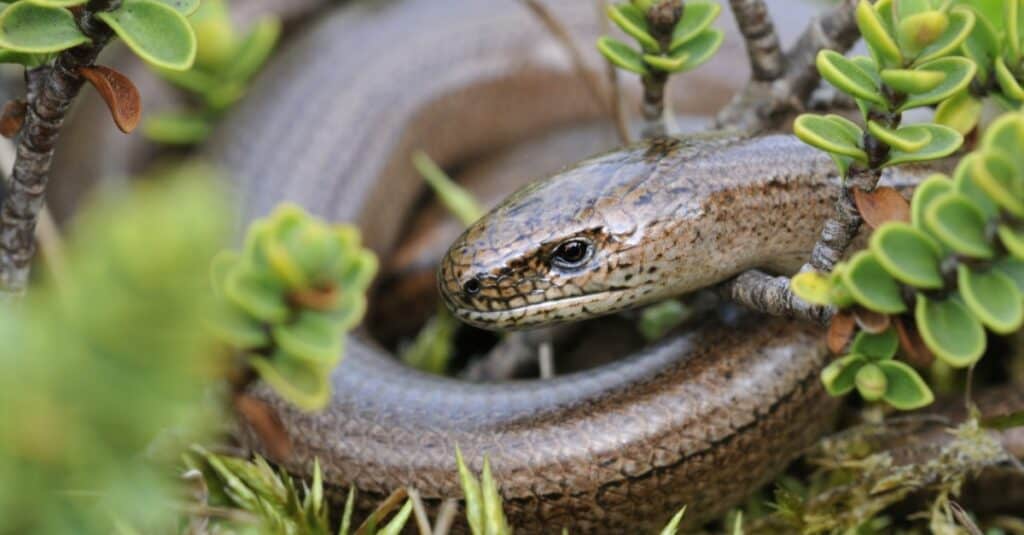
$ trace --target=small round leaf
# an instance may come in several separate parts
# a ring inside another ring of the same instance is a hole
[[[645,50],[653,52],[657,52],[660,48],[658,41],[650,34],[645,13],[633,5],[627,4],[610,4],[607,8],[607,12],[608,18],[618,26],[628,35],[636,39]]]
[[[939,358],[951,366],[959,368],[969,366],[978,360],[984,352],[986,344],[985,332],[981,324],[959,300],[948,298],[941,300],[932,300],[918,293],[915,318],[919,331],[927,347]]]
[[[994,68],[996,79],[1003,94],[1012,99],[1019,101],[1024,99],[1024,87],[1022,87],[1013,74],[1006,65],[1002,57],[997,57],[994,64]]]
[[[298,315],[296,320],[287,324],[274,326],[272,333],[274,340],[281,349],[293,357],[309,361],[311,365],[332,367],[340,359],[342,346],[341,331],[330,317],[314,311],[304,311]]]
[[[881,79],[891,88],[904,93],[914,94],[926,92],[931,90],[938,86],[945,78],[945,74],[941,72],[932,70],[896,69],[885,69],[880,72]]]
[[[861,367],[856,373],[855,381],[858,391],[866,401],[876,401],[884,396],[887,388],[887,381],[886,376],[878,366],[874,363],[869,362]]]
[[[89,42],[88,37],[81,33],[71,13],[66,8],[38,5],[32,2],[22,1],[14,4],[0,13],[0,47],[17,52],[30,53],[49,53],[56,52]]]
[[[889,314],[897,314],[908,310],[902,299],[898,283],[886,270],[873,254],[867,251],[861,251],[852,258],[847,268],[843,273],[843,282],[859,304],[873,311]]]
[[[897,44],[890,34],[885,23],[868,0],[860,0],[855,13],[857,24],[871,52],[882,65],[901,65],[903,61],[902,55]]]
[[[840,396],[846,394],[854,388],[856,375],[860,368],[864,366],[867,362],[862,355],[855,355],[846,356],[832,362],[822,370],[821,375],[822,382],[829,394],[833,396]]]
[[[875,363],[886,376],[887,387],[883,400],[895,408],[901,410],[914,410],[931,404],[934,400],[934,395],[927,385],[917,372],[905,363],[893,360]]]
[[[964,136],[976,127],[979,122],[983,105],[982,101],[974,97],[967,90],[962,90],[939,104],[933,120],[938,124],[952,128]]]
[[[972,173],[971,178],[989,197],[993,202],[1017,217],[1024,218],[1024,176],[1019,174],[1013,162],[1000,151],[986,151],[981,153],[973,161]]]
[[[1008,334],[1019,329],[1024,321],[1024,304],[1013,280],[1001,272],[996,270],[977,272],[961,264],[958,268],[958,287],[965,304],[986,327],[999,334]]]
[[[720,13],[721,8],[718,3],[701,0],[687,0],[682,17],[673,30],[672,40],[669,49],[673,51],[685,43],[693,39],[710,26]]]
[[[922,231],[906,223],[892,222],[879,228],[870,238],[870,247],[875,256],[891,275],[903,282],[919,288],[934,289],[942,288],[944,282],[939,268],[941,251],[936,243]]]
[[[597,42],[597,48],[607,59],[617,66],[626,70],[639,74],[644,75],[648,74],[648,69],[641,54],[624,43],[608,36],[601,36]]]
[[[963,142],[963,136],[953,129],[945,126],[934,124],[916,124],[900,128],[896,133],[901,139],[905,136],[910,139],[918,140],[924,138],[923,132],[927,132],[930,137],[927,144],[923,148],[913,151],[904,151],[894,146],[889,157],[885,162],[885,166],[892,166],[910,162],[920,162],[943,158],[958,150]]]
[[[250,364],[257,372],[261,378],[283,397],[303,410],[312,411],[322,409],[327,403],[330,397],[330,386],[328,380],[328,371],[318,368],[300,360],[291,358],[282,352],[277,352],[270,358],[256,356],[249,360]]]
[[[816,60],[816,65],[820,74],[833,85],[840,90],[858,98],[883,106],[887,106],[887,101],[879,90],[873,77],[855,62],[832,50],[823,50],[818,53]]]
[[[959,193],[947,193],[936,199],[930,204],[925,214],[925,220],[929,229],[942,243],[958,253],[977,258],[988,259],[994,255],[994,250],[987,240],[985,231],[986,221],[982,212],[969,198]]]
[[[940,84],[928,91],[909,95],[906,101],[898,108],[900,112],[919,107],[935,104],[964,89],[974,77],[977,69],[975,65],[971,60],[961,57],[943,57],[918,66],[915,70],[940,72],[946,76]]]
[[[974,177],[975,162],[982,157],[982,151],[974,151],[961,158],[954,172],[953,181],[954,186],[953,190],[968,197],[983,214],[986,220],[998,216],[999,208],[983,189],[977,183]]]
[[[892,358],[896,353],[899,346],[899,340],[895,328],[890,328],[878,334],[873,334],[866,332],[861,332],[857,334],[850,348],[850,352],[863,355],[870,360],[883,360]]]
[[[854,131],[861,132],[854,124],[854,129],[850,128],[851,123],[847,120],[837,120],[829,116],[820,116],[812,114],[802,114],[794,121],[793,128],[794,134],[803,141],[808,144],[829,152],[851,157],[861,161],[866,161],[867,155],[860,146],[860,137],[853,135]]]
[[[948,15],[939,10],[927,10],[900,17],[896,33],[901,49],[909,52],[911,56],[916,56],[927,46],[935,42],[946,30],[950,23]],[[908,3],[900,2],[896,5]]]
[[[800,298],[809,303],[819,305],[832,305],[829,295],[832,286],[827,277],[815,271],[805,271],[798,274],[791,278],[790,286],[791,290]]]
[[[685,60],[681,66],[677,69],[672,70],[669,72],[682,72],[691,70],[698,67],[713,57],[714,53],[719,49],[724,39],[724,33],[717,29],[710,29],[703,32],[695,38],[673,49],[670,55],[673,58],[679,55],[685,56]]]
[[[156,0],[171,7],[186,17],[191,15],[196,12],[200,6],[200,0]]]
[[[964,7],[957,7],[948,12],[948,23],[940,35],[922,50],[915,59],[915,63],[919,64],[953,54],[966,40],[971,33],[975,23],[975,15],[971,10]]]
[[[1011,279],[1015,284],[1019,293],[1024,294],[1024,260],[1009,257],[1003,259],[994,265],[993,269],[997,270]]]
[[[1024,260],[1024,231],[1014,229],[1008,225],[1000,225],[997,229],[997,234],[1002,244],[1015,258]]]
[[[890,129],[873,120],[869,120],[867,124],[868,130],[871,134],[883,142],[889,145],[895,150],[906,153],[911,153],[919,151],[928,145],[932,140],[932,134],[930,129],[925,127],[926,125],[915,125],[905,126],[895,130]]]
[[[125,0],[119,9],[109,12],[103,12],[96,15],[105,23],[142,59],[156,66],[174,70],[185,70],[191,67],[195,59],[197,48],[196,36],[185,17],[173,8],[156,0]]]
[[[947,176],[940,174],[931,175],[917,187],[911,201],[911,223],[917,228],[921,229],[925,228],[924,213],[926,209],[934,199],[953,190],[953,183]]]

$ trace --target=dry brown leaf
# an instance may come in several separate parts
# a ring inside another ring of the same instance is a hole
[[[872,311],[862,307],[855,307],[853,313],[856,323],[862,330],[872,334],[880,334],[887,330],[891,324],[891,319],[889,315],[884,314]]]
[[[904,358],[912,367],[919,369],[927,369],[931,366],[935,359],[934,355],[927,347],[913,324],[908,325],[907,321],[914,321],[896,318],[894,322],[897,333]]]
[[[258,436],[266,448],[271,458],[277,461],[284,461],[290,457],[292,449],[292,443],[279,417],[270,405],[263,401],[243,393],[234,395],[233,403],[236,411],[249,425]]]
[[[845,312],[839,312],[832,318],[827,335],[827,345],[831,352],[835,354],[842,354],[853,336],[856,328],[856,322],[852,314]]]
[[[102,66],[79,67],[79,73],[95,87],[107,105],[115,123],[122,132],[129,133],[134,130],[140,121],[142,108],[140,96],[136,87],[128,78],[119,72],[110,68]]]
[[[896,189],[889,187],[881,187],[869,192],[854,187],[854,199],[859,212],[864,220],[870,227],[875,228],[888,221],[910,221],[910,205]]]
[[[8,101],[3,107],[2,112],[0,112],[0,135],[6,138],[11,139],[15,137],[20,131],[24,122],[27,111],[27,106],[24,100],[17,99]]]

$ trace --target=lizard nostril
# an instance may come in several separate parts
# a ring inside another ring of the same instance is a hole
[[[479,280],[475,278],[471,278],[463,283],[463,291],[468,295],[474,295],[480,292],[481,288],[481,284]]]

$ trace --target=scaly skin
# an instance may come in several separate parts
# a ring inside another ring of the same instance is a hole
[[[552,380],[480,385],[432,377],[405,368],[360,335],[347,339],[345,359],[332,376],[334,394],[328,408],[317,414],[302,414],[261,386],[256,393],[274,405],[296,448],[289,459],[273,459],[295,473],[307,475],[318,457],[327,481],[336,486],[358,485],[365,508],[397,487],[412,485],[431,503],[460,494],[453,458],[456,443],[477,470],[485,454],[491,459],[512,523],[527,533],[570,527],[573,533],[626,532],[659,525],[685,503],[690,523],[715,515],[767,480],[828,428],[836,403],[823,393],[817,377],[825,355],[819,330],[780,320],[747,319],[737,324],[713,321],[693,334],[673,336],[613,365]],[[281,54],[219,133],[209,152],[235,176],[244,218],[257,217],[282,200],[296,201],[320,216],[360,223],[367,244],[383,254],[395,243],[401,220],[423,186],[407,164],[411,150],[422,147],[444,165],[563,124],[586,120],[599,114],[567,64],[551,58],[557,48],[518,3],[457,0],[408,0],[404,2],[360,3],[326,17]],[[667,176],[686,177],[685,167],[705,161],[718,169],[698,175],[705,184],[671,202],[705,202],[714,197],[722,225],[702,251],[733,247],[715,254],[769,255],[775,246],[761,224],[770,220],[788,224],[787,238],[809,244],[836,189],[824,160],[790,138],[748,142],[732,161],[701,145],[685,149],[706,154],[690,161],[679,148],[662,147],[658,165],[646,168],[633,148],[623,153],[621,175],[609,164],[598,178],[611,184],[650,169]],[[743,53],[737,48],[731,56],[726,48],[678,95],[684,105],[731,93],[722,90]],[[600,31],[590,2],[549,3],[580,41],[591,42]],[[723,278],[742,261],[706,274],[708,262],[693,254],[690,284]],[[574,206],[560,206],[558,211],[536,212],[535,221],[549,225],[567,221]],[[800,218],[764,209],[799,206]],[[777,161],[791,180],[775,182]],[[257,440],[246,431],[246,443],[265,454]],[[803,3],[786,1],[794,17]],[[681,217],[678,232],[696,224]],[[793,155],[793,160],[776,157],[782,148]],[[610,223],[628,221],[608,211]],[[775,192],[758,201],[753,192]]]

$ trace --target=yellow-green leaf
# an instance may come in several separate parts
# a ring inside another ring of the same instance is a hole
[[[1013,280],[1001,272],[993,269],[982,272],[975,271],[962,264],[958,267],[958,287],[966,305],[985,326],[999,334],[1009,334],[1019,329],[1024,321],[1024,304]]]
[[[875,256],[891,275],[903,282],[919,288],[934,289],[941,288],[944,283],[939,267],[941,251],[936,243],[922,231],[908,224],[900,222],[890,222],[875,230],[870,239],[870,247]]]
[[[933,300],[922,294],[918,294],[915,312],[916,324],[927,347],[938,357],[951,366],[959,368],[969,366],[978,360],[984,352],[986,344],[985,332],[981,324],[964,305],[954,298],[948,298],[941,300]]]
[[[892,360],[875,363],[885,375],[887,385],[885,394],[882,399],[890,405],[899,410],[914,410],[931,404],[934,400],[934,395],[925,382],[915,370],[903,362]]]
[[[0,13],[0,47],[21,53],[49,53],[56,52],[89,42],[88,37],[81,33],[71,13],[66,9],[59,7],[40,5],[31,2],[23,1],[14,4]]]
[[[195,59],[197,47],[196,37],[190,25],[183,15],[173,8],[157,0],[125,0],[120,8],[113,11],[100,13],[96,16],[110,26],[113,31],[142,59],[156,66],[174,70],[185,70],[191,67]]]
[[[880,92],[872,76],[854,62],[835,51],[829,50],[822,50],[817,54],[816,65],[820,74],[835,87],[858,98],[883,106],[887,105],[887,101]]]

